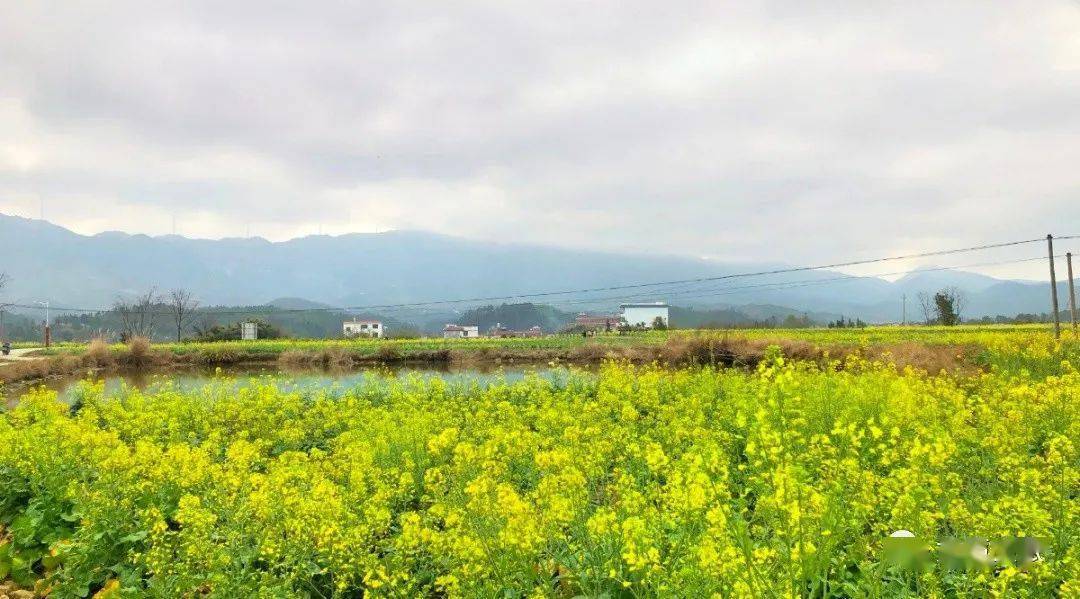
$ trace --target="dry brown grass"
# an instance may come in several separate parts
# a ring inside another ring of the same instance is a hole
[[[412,360],[435,363],[450,363],[453,359],[453,352],[448,349],[436,349],[434,350],[426,350],[410,354],[404,357],[405,361]]]
[[[13,362],[0,368],[0,382],[9,383],[19,381],[44,379],[51,376],[64,375],[79,371],[83,367],[81,358],[73,355],[60,355],[46,358]]]
[[[325,368],[344,368],[352,366],[356,360],[354,354],[343,347],[332,346],[316,351],[288,350],[280,354],[276,362],[283,367],[293,369],[318,367]]]
[[[128,344],[126,351],[120,353],[115,356],[116,365],[134,371],[140,371],[158,367],[163,367],[171,364],[170,354],[154,350],[150,340],[144,337],[134,337]]]
[[[277,361],[280,366],[284,368],[297,369],[307,367],[309,363],[310,352],[299,351],[295,350],[286,350],[280,354]]]
[[[111,366],[115,361],[108,343],[102,337],[95,337],[88,345],[86,353],[84,355],[84,364],[91,367],[102,368]]]
[[[868,347],[840,344],[817,345],[805,341],[779,338],[771,339],[751,339],[735,336],[719,336],[704,334],[674,336],[660,346],[631,348],[626,358],[636,362],[656,361],[669,366],[714,366],[755,367],[765,356],[769,347],[776,346],[782,355],[790,360],[815,362],[823,366],[843,367],[857,363],[857,359],[892,364],[901,369],[911,367],[934,375],[943,371],[956,374],[971,374],[978,371],[973,360],[979,348],[973,345],[932,345],[913,342],[873,345]]]
[[[589,343],[584,345],[576,347],[570,350],[564,359],[571,362],[590,363],[600,362],[606,359],[616,359],[623,356],[616,355],[611,350],[612,348],[593,343]]]
[[[447,363],[457,358],[451,350],[445,349],[418,351],[403,353],[394,345],[385,345],[380,347],[372,354],[366,355],[355,352],[346,347],[333,346],[315,351],[307,350],[288,350],[280,354],[276,361],[281,367],[295,370],[301,368],[322,368],[335,369],[377,364],[398,364],[407,362],[426,363]],[[492,354],[485,357],[492,358]]]
[[[743,338],[718,337],[706,335],[674,336],[658,349],[658,360],[673,366],[754,366],[764,357],[765,349],[771,344],[761,340],[751,340]]]
[[[404,357],[402,353],[396,345],[381,345],[376,351],[374,355],[375,360],[381,363],[386,364],[398,362],[402,361]]]
[[[145,337],[133,337],[128,345],[128,360],[130,365],[135,366],[139,366],[147,364],[151,361],[152,355],[152,348],[150,340]]]
[[[979,352],[979,347],[974,345],[931,345],[914,342],[904,342],[895,344],[872,346],[866,350],[865,355],[867,359],[893,364],[900,369],[910,367],[932,374],[937,374],[943,372],[955,374],[974,374],[980,371],[974,360],[975,355]]]

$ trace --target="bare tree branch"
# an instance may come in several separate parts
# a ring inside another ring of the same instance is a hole
[[[918,300],[924,316],[924,324],[928,326],[932,324],[935,318],[936,310],[933,299],[926,291],[920,291],[917,295]]]
[[[966,307],[967,296],[959,287],[951,286],[942,291],[951,299],[955,316],[958,322],[962,320],[963,309]]]
[[[202,336],[218,325],[217,318],[212,315],[212,313],[204,311],[198,317],[192,328],[197,336]]]
[[[198,307],[199,303],[192,295],[189,291],[178,288],[173,290],[169,293],[168,300],[169,307],[176,327],[176,338],[177,342],[181,342],[183,325]]]
[[[121,336],[123,341],[128,341],[136,337],[143,337],[150,338],[153,333],[155,317],[155,306],[158,302],[156,289],[152,288],[146,292],[138,296],[130,302],[119,297],[114,303],[113,309],[119,316],[121,320],[122,331]]]

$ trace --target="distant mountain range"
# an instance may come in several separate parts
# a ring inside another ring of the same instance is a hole
[[[501,300],[413,307],[392,305],[466,298],[484,298],[687,279],[783,268],[783,263],[723,262],[650,253],[615,253],[513,244],[488,243],[423,232],[405,231],[335,236],[310,236],[276,243],[259,238],[208,240],[169,236],[155,237],[114,232],[85,236],[47,222],[0,214],[0,270],[9,274],[11,281],[2,294],[3,300],[25,303],[47,300],[57,307],[105,307],[119,296],[132,296],[153,286],[161,290],[181,287],[192,291],[204,305],[254,305],[272,302],[286,309],[337,306],[371,306],[361,311],[385,314],[413,322],[454,321],[467,309],[483,304],[500,304]],[[974,273],[943,270],[911,273],[894,282],[872,277],[846,278],[839,272],[818,271],[584,294],[544,295],[517,300],[548,304],[565,312],[614,310],[623,301],[663,301],[697,310],[731,311],[751,320],[807,312],[818,319],[838,315],[878,322],[900,320],[901,296],[906,293],[908,320],[919,320],[917,293],[956,285],[968,295],[965,316],[1047,312],[1049,291],[1045,283],[1002,280]]]

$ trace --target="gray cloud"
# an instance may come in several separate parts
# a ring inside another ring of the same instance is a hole
[[[645,250],[715,257],[810,262],[1080,230],[1080,7],[1075,1],[995,3],[785,2],[406,3],[366,2],[94,3],[4,3],[0,15],[0,157],[0,211],[35,215],[41,198],[51,219],[84,232],[108,229],[164,233],[176,213],[184,234],[206,236],[237,235],[240,221],[271,237],[380,228],[422,228],[477,238]]]

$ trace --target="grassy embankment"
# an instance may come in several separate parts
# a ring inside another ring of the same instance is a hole
[[[887,361],[932,372],[987,370],[996,360],[1023,360],[1026,353],[1042,354],[1055,344],[1046,326],[1032,326],[876,327],[861,329],[752,329],[696,331],[660,331],[626,334],[604,334],[588,338],[572,335],[524,338],[365,340],[270,340],[203,343],[61,344],[37,353],[45,359],[8,365],[0,369],[0,381],[30,380],[94,369],[160,370],[177,367],[276,363],[285,368],[344,368],[368,365],[493,364],[531,363],[596,364],[611,358],[639,364],[657,362],[672,366],[697,365],[756,365],[770,346],[776,346],[789,358],[819,361],[842,360],[852,355]]]

